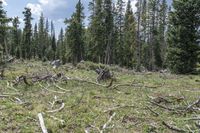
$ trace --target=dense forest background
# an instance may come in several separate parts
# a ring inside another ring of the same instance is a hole
[[[146,69],[150,71],[157,71],[163,69],[169,68],[172,72],[180,74],[196,73],[197,67],[200,61],[200,0],[174,0],[172,7],[167,5],[166,0],[138,0],[136,5],[137,9],[136,13],[132,12],[131,1],[129,0],[127,4],[121,0],[117,0],[117,2],[110,0],[92,0],[87,7],[83,7],[81,0],[79,0],[76,6],[76,9],[70,18],[65,19],[66,29],[61,29],[58,38],[56,38],[54,24],[47,19],[41,14],[39,22],[32,26],[32,16],[31,9],[25,7],[23,12],[24,16],[24,28],[20,30],[19,26],[20,22],[18,17],[13,18],[9,18],[6,13],[0,0],[0,52],[1,56],[0,60],[1,64],[5,63],[5,60],[11,56],[20,59],[33,59],[45,61],[58,59],[62,60],[63,65],[68,62],[75,64],[83,60],[88,60],[94,62],[108,64],[114,64],[139,71]],[[90,14],[89,18],[86,18],[83,12],[84,8],[89,8]],[[89,23],[88,25],[84,25],[84,19],[88,19]],[[12,26],[8,25],[12,22]]]

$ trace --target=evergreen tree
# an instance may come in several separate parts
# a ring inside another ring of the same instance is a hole
[[[33,40],[33,49],[32,47],[33,51],[32,49],[33,53],[33,57],[35,58],[38,57],[39,53],[40,45],[39,47],[38,40],[39,36],[38,35],[38,31],[37,22],[34,27]]]
[[[57,58],[61,59],[63,64],[67,63],[66,62],[66,47],[64,41],[64,33],[63,28],[61,28],[60,33],[58,39],[57,52],[56,56],[57,54]]]
[[[20,34],[19,25],[20,23],[18,17],[15,17],[12,22],[13,27],[11,33],[11,41],[10,54],[13,56],[17,56],[15,57],[20,58],[21,49],[20,42],[20,36],[21,38]]]
[[[104,62],[105,64],[109,64],[113,62],[111,60],[112,58],[112,51],[113,45],[112,47],[113,34],[114,24],[113,20],[112,7],[112,0],[104,0],[104,30],[105,28],[104,35],[106,48],[105,53],[105,57]]]
[[[123,0],[118,0],[116,4],[116,9],[114,9],[114,27],[115,25],[114,30],[115,28],[114,33],[115,33],[114,40],[115,40],[117,41],[113,41],[111,42],[115,42],[114,53],[114,59],[115,63],[122,65],[120,62],[121,62],[122,59],[123,61],[123,56],[122,54],[124,42],[124,20],[125,8],[124,10],[125,4]]]
[[[47,47],[44,40],[45,38],[45,26],[44,28],[45,23],[44,20],[45,22],[44,17],[42,12],[41,14],[38,25],[38,40],[39,48],[38,46],[39,50],[38,48],[38,54],[39,58],[44,60],[45,56],[45,51],[47,48]]]
[[[51,52],[52,50],[51,55],[53,60],[55,60],[56,56],[56,42],[55,31],[53,22],[51,20]]]
[[[166,58],[166,54],[167,46],[166,37],[167,21],[167,17],[168,7],[167,2],[166,0],[162,0],[160,4],[159,14],[158,18],[159,18],[158,35],[158,40],[160,44],[161,60],[162,65],[161,63],[160,66],[161,67],[163,68],[165,66]]]
[[[88,37],[87,55],[88,59],[95,62],[99,62],[103,63],[104,61],[104,51],[105,47],[104,36],[104,29],[103,22],[104,24],[103,11],[103,1],[101,0],[93,0],[90,4],[90,8],[91,14],[89,18],[90,21],[89,25],[87,39]]]
[[[126,66],[131,68],[132,67],[137,65],[135,65],[136,61],[136,52],[137,48],[136,43],[136,23],[132,9],[131,5],[130,0],[129,0],[127,4],[127,7],[125,15],[125,19],[124,34],[124,44],[123,55],[123,59],[122,61],[124,66]]]
[[[26,59],[31,59],[32,54],[31,47],[32,30],[31,20],[34,18],[32,18],[31,9],[29,8],[25,8],[25,11],[23,12],[24,16],[24,23],[25,25],[23,31],[23,36],[22,51],[22,57]]]
[[[141,67],[141,20],[142,6],[142,0],[137,0],[137,5],[136,3],[137,9],[137,13],[136,11],[137,19],[137,48],[136,46],[137,50],[137,55],[136,53],[137,57],[137,63],[136,70],[139,71],[140,71]],[[130,2],[129,0],[128,3]]]
[[[198,32],[200,25],[200,16],[199,18],[200,10],[200,1],[190,0],[175,0],[177,1],[173,1],[173,10],[170,14],[170,28],[168,41],[169,45],[168,54],[168,65],[172,72],[182,74],[192,73],[194,72],[196,67],[197,67],[197,59],[199,47],[198,41],[199,37]]]
[[[69,59],[75,64],[83,60],[84,56],[84,28],[83,24],[84,16],[83,10],[84,10],[83,6],[81,2],[81,0],[79,0],[76,6],[76,10],[73,14],[70,19],[66,21],[66,24],[68,24],[67,31],[66,29],[67,35],[67,42],[69,49]]]
[[[11,19],[7,17],[6,12],[3,8],[3,3],[4,2],[0,1],[0,57],[1,55],[0,59],[0,63],[1,63],[5,54],[8,55],[8,51],[7,40],[7,36],[8,28],[9,30],[8,24],[11,20]]]

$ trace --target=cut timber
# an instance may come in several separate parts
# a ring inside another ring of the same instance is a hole
[[[44,121],[42,114],[43,113],[38,113],[38,116],[40,124],[42,131],[42,133],[48,133],[48,132],[45,126]]]

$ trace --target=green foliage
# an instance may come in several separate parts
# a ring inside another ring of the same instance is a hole
[[[7,17],[6,12],[3,8],[3,3],[4,2],[0,1],[0,63],[2,63],[4,59],[4,55],[8,55],[8,51],[7,40],[7,36],[8,32],[7,34],[9,28],[10,28],[8,25],[8,24],[11,20],[11,19]]]
[[[198,15],[199,15],[200,11],[199,6],[200,6],[200,2],[197,2],[193,0],[187,0],[189,1],[181,0],[176,0],[178,1],[174,1],[173,5],[174,9],[170,14],[170,25],[168,43],[169,41],[168,58],[168,65],[172,72],[184,74],[196,72],[195,71],[197,64],[198,51],[199,47],[197,42],[198,36],[198,31],[200,19]]]
[[[128,2],[126,11],[125,16],[124,34],[124,41],[123,52],[122,50],[123,56],[122,65],[131,68],[134,66],[135,66],[136,60],[136,23],[132,9],[131,5],[130,0]]]
[[[74,64],[78,63],[79,62],[84,59],[84,38],[83,40],[84,34],[84,26],[83,24],[84,14],[83,12],[84,8],[80,0],[79,0],[76,6],[76,10],[73,14],[70,19],[66,21],[66,24],[68,24],[66,32],[67,44],[68,45],[69,57],[68,57],[70,61]]]
[[[21,48],[20,44],[21,40],[21,32],[19,28],[19,24],[20,24],[18,16],[17,18],[16,16],[13,20],[12,25],[13,23],[13,27],[11,33],[12,38],[11,36],[11,41],[10,54],[13,56],[17,56],[15,57],[20,58],[21,54]]]
[[[87,43],[87,55],[88,59],[95,62],[99,62],[103,63],[104,61],[104,56],[105,58],[104,51],[105,46],[104,37],[104,22],[103,5],[103,1],[101,0],[94,0],[94,1],[90,3],[90,7],[91,14],[89,18],[90,20],[87,35],[88,33],[87,38],[88,42]]]
[[[45,23],[44,20],[45,22],[44,18],[43,13],[42,13],[39,20],[38,29],[38,47],[37,45],[38,49],[37,47],[38,51],[38,55],[40,59],[44,58],[45,56],[45,51],[47,48],[48,47],[44,40],[45,40],[45,28],[44,27]]]
[[[89,8],[90,14],[89,19],[89,23],[86,28],[84,25],[85,18],[83,12],[84,8],[80,0],[79,0],[76,6],[76,10],[72,15],[70,19],[66,20],[66,33],[61,29],[58,39],[56,37],[55,30],[53,22],[49,23],[42,13],[37,24],[32,28],[31,19],[32,21],[31,10],[25,7],[24,16],[24,27],[22,31],[19,27],[19,21],[17,17],[12,21],[14,27],[10,28],[8,25],[11,19],[7,18],[5,9],[3,9],[2,2],[0,2],[0,50],[1,62],[3,58],[8,58],[9,54],[18,58],[29,59],[33,58],[45,61],[59,59],[64,63],[69,62],[76,64],[83,60],[88,60],[93,62],[118,65],[128,68],[135,68],[138,72],[142,66],[151,71],[158,71],[167,67],[171,68],[172,71],[178,73],[192,73],[196,68],[197,63],[199,59],[199,41],[199,29],[200,25],[199,14],[199,1],[191,0],[178,0],[174,1],[174,8],[169,18],[168,16],[168,6],[166,0],[137,0],[136,6],[137,10],[135,14],[132,10],[131,4],[131,0],[125,5],[124,0],[92,0],[89,4]],[[167,44],[167,29],[169,32],[169,38]],[[170,20],[170,24],[168,24],[168,17]],[[167,51],[167,46],[169,47]]]
[[[114,49],[113,52],[113,61],[116,65],[117,64],[123,65],[121,61],[123,60],[123,54],[124,38],[124,25],[125,21],[124,23],[125,18],[124,20],[125,14],[124,16],[125,12],[125,2],[122,0],[118,0],[114,9],[113,9],[114,25],[114,36],[113,34],[114,38],[112,42],[116,45],[112,48]]]
[[[27,59],[31,59],[32,57],[32,39],[31,41],[32,35],[32,27],[31,20],[33,19],[32,16],[31,9],[29,8],[25,8],[25,11],[23,12],[24,16],[24,21],[25,25],[23,31],[22,46],[22,58]]]

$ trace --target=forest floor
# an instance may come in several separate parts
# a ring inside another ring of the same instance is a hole
[[[114,74],[115,80],[112,85],[108,87],[109,81],[105,81],[95,85],[97,75],[93,69],[99,64],[94,64],[90,65],[82,63],[75,67],[69,64],[64,65],[54,70],[49,63],[35,62],[25,62],[17,61],[7,65],[4,74],[4,79],[0,81],[0,132],[5,133],[40,133],[42,132],[38,116],[38,113],[42,113],[45,125],[49,133],[66,133],[70,132],[79,133],[102,133],[106,132],[115,133],[138,133],[155,132],[159,133],[182,132],[199,132],[200,126],[200,77],[193,75],[174,75],[166,73],[136,73],[132,71],[116,67],[109,68]],[[65,76],[65,80],[54,78],[48,80],[43,80],[33,83],[31,78],[57,74],[60,73]],[[28,83],[22,82],[18,78],[23,75],[26,76]]]

